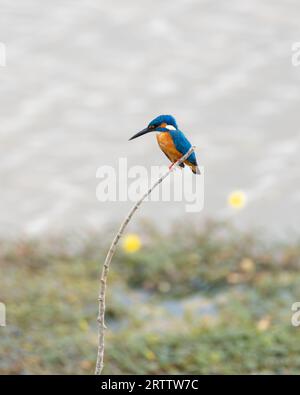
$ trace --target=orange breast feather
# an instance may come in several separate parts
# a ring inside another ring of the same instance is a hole
[[[171,136],[168,132],[162,132],[156,135],[157,139],[157,140],[160,147],[163,152],[169,157],[170,161],[175,162],[183,155],[176,149],[173,140]]]

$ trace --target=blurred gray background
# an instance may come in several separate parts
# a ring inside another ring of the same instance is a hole
[[[241,227],[266,229],[270,234],[290,235],[299,232],[300,193],[299,188],[300,67],[292,66],[292,43],[300,41],[300,3],[296,0],[275,1],[257,0],[235,1],[197,0],[137,1],[0,0],[0,41],[6,44],[8,65],[0,68],[0,178],[1,182],[0,237],[39,236],[50,233],[96,230],[123,217],[132,203],[101,203],[96,200],[96,170],[101,164],[117,166],[119,157],[128,157],[129,164],[146,166],[168,164],[152,134],[128,143],[128,138],[145,126],[156,115],[167,112],[175,115],[180,127],[196,146],[200,164],[205,167],[205,208],[200,214],[184,213],[184,203],[146,203],[139,212],[139,218],[152,218],[161,226],[182,218],[199,222],[206,218],[230,218]],[[244,189],[248,199],[248,206],[236,213],[227,208],[227,196],[234,189]]]

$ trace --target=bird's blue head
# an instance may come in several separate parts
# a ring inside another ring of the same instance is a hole
[[[178,127],[175,118],[171,115],[160,115],[154,119],[149,123],[148,128],[154,127],[157,128],[159,127],[168,129],[168,125],[170,128],[170,130],[177,129]]]
[[[130,138],[130,140],[134,139],[143,135],[150,132],[159,131],[159,132],[166,131],[174,130],[178,129],[178,127],[176,121],[174,117],[170,115],[160,115],[151,121],[147,127]]]

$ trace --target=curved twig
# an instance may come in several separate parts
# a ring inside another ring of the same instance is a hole
[[[98,340],[98,349],[96,366],[95,373],[96,375],[100,375],[102,371],[104,364],[104,346],[105,328],[106,330],[105,321],[105,302],[106,292],[107,278],[111,261],[114,254],[116,250],[117,244],[130,220],[135,212],[139,207],[146,197],[150,195],[154,188],[158,186],[173,170],[177,166],[186,160],[194,150],[196,147],[191,147],[188,152],[184,155],[164,174],[156,181],[142,197],[138,200],[130,211],[121,225],[118,232],[114,238],[112,242],[104,263],[101,274],[99,295],[98,299],[99,303],[99,311],[97,320],[99,325]]]

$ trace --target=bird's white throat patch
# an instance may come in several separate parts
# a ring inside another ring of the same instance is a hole
[[[166,125],[165,128],[169,130],[176,130],[176,128],[172,125]]]

